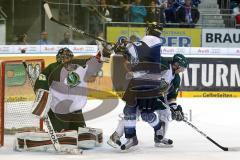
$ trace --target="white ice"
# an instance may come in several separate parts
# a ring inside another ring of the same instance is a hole
[[[29,152],[16,152],[12,150],[12,146],[13,136],[5,136],[5,146],[0,149],[0,160],[76,160],[80,159],[89,160],[149,160],[223,160],[240,160],[240,151],[236,152],[226,152],[221,150],[193,129],[183,122],[177,122],[173,121],[170,125],[167,137],[173,139],[174,143],[174,148],[155,148],[153,141],[153,131],[145,122],[138,122],[137,127],[137,133],[140,143],[134,150],[126,152],[121,152],[120,150],[112,148],[106,144],[108,138],[114,130],[118,122],[118,116],[122,111],[124,104],[122,101],[117,108],[108,114],[94,120],[88,121],[86,125],[93,127],[102,128],[104,133],[104,142],[103,146],[92,150],[88,150],[83,153],[83,155],[69,155],[49,153]],[[182,105],[185,113],[189,115],[189,110],[192,110],[192,123],[209,136],[220,144],[227,147],[240,147],[240,99],[234,98],[203,98],[205,99],[191,98],[187,99],[183,98],[179,98],[178,103]],[[91,100],[86,107],[88,111],[97,106],[98,101]]]

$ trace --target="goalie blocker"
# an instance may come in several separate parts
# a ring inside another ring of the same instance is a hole
[[[66,150],[83,149],[89,149],[100,146],[102,144],[103,140],[102,131],[101,129],[91,128],[82,128],[80,126],[78,132],[74,130],[75,131],[67,131],[56,133],[59,142],[62,150]],[[14,150],[19,151],[54,151],[54,148],[47,132],[23,132],[21,133],[17,133],[16,136],[15,141]]]

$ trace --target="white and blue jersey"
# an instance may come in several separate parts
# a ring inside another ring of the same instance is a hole
[[[144,36],[141,40],[137,42],[131,43],[127,45],[128,53],[130,57],[129,61],[133,64],[137,64],[139,62],[149,62],[160,63],[161,51],[161,43],[160,38],[159,38],[155,36],[147,35],[148,36]]]

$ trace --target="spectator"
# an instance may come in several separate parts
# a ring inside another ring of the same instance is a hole
[[[201,0],[192,0],[192,6],[196,7],[196,9],[201,2]]]
[[[101,19],[102,22],[107,22],[105,21],[109,22],[112,21],[110,14],[110,12],[107,6],[106,0],[100,0],[100,4],[99,13],[101,15],[99,15]]]
[[[179,24],[180,22],[180,27],[194,27],[197,22],[198,22],[200,14],[197,8],[191,6],[191,0],[185,0],[185,2],[183,6],[179,6],[176,11],[176,19]]]
[[[166,5],[165,14],[166,22],[169,23],[176,23],[176,10],[178,6],[176,2],[173,0],[167,0]]]
[[[89,11],[89,30],[91,34],[96,35],[98,34],[96,33],[98,33],[100,29],[99,28],[100,24],[99,15],[96,13],[98,12],[96,7],[94,7],[98,5],[98,4],[96,0],[91,0],[87,2],[90,4],[88,5],[86,5],[86,7]]]
[[[175,0],[178,5],[179,6],[183,6],[185,2],[185,0]]]
[[[112,21],[111,17],[110,16],[110,12],[107,6],[106,0],[100,0],[99,3],[95,4],[93,4],[87,7],[91,12],[90,15],[90,26],[91,34],[97,35],[98,33],[103,32],[103,24],[106,22],[108,22]],[[96,5],[99,6],[100,7],[93,7]]]
[[[142,5],[141,0],[135,0],[134,4],[133,2],[130,8],[130,20],[132,22],[136,22],[143,23],[144,21],[145,16],[146,18],[147,13],[145,7]],[[126,9],[127,11],[129,8],[128,6]]]
[[[19,45],[27,45],[28,44],[26,40],[27,40],[27,34],[24,33],[17,36],[17,38],[16,43],[14,44]]]
[[[160,19],[160,10],[161,9],[157,8],[156,0],[152,0],[149,5],[150,6],[147,10],[146,22],[151,22],[149,23],[154,22],[155,22],[159,23]]]
[[[124,3],[122,1],[116,0],[111,0],[109,4],[111,5],[111,7],[110,12],[112,16],[111,17],[113,22],[123,22],[124,20],[123,14],[124,12],[123,7]]]
[[[233,15],[235,16],[235,20],[236,28],[240,28],[240,2],[237,7],[233,8]]]
[[[64,39],[58,43],[61,45],[73,45],[75,44],[71,41],[70,40],[71,34],[69,32],[65,32],[64,35]]]
[[[52,45],[53,43],[52,42],[48,40],[48,33],[46,31],[42,31],[44,32],[41,32],[41,39],[37,41],[37,43],[35,44],[40,45]]]
[[[193,6],[197,8],[198,6],[201,2],[201,0],[192,0],[191,6]],[[185,4],[185,0],[176,0],[177,5],[179,6],[183,6]]]

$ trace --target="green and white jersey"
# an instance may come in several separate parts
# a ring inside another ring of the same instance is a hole
[[[73,60],[72,64],[70,64],[67,68],[62,65],[64,64],[56,63],[50,64],[40,75],[35,84],[35,90],[40,88],[48,90],[51,92],[52,96],[51,108],[54,113],[63,114],[71,113],[75,111],[81,110],[85,105],[87,101],[87,84],[86,80],[92,75],[98,72],[102,68],[102,63],[100,63],[94,58],[87,60]]]
[[[166,60],[165,61],[165,57],[164,59],[163,57],[161,62],[163,70],[161,74],[162,74],[162,76],[169,85],[168,89],[167,90],[164,95],[165,95],[165,96],[167,100],[171,99],[175,99],[177,98],[180,85],[180,78],[179,74],[177,74],[173,73],[171,62],[170,62]]]

